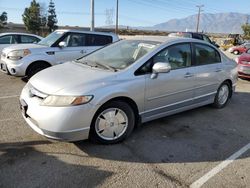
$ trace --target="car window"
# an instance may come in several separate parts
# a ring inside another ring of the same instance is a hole
[[[78,62],[95,66],[98,64],[100,64],[111,67],[115,68],[117,70],[121,70],[127,68],[141,58],[142,58],[156,48],[157,45],[159,45],[159,42],[139,40],[122,40],[96,51],[82,58],[77,60],[77,62]]]
[[[63,41],[66,42],[66,46],[69,47],[75,47],[86,46],[86,35],[81,33],[72,33],[68,35]]]
[[[196,65],[201,65],[217,63],[221,62],[221,59],[218,51],[211,47],[204,44],[195,44],[195,53]]]
[[[244,45],[246,48],[250,48],[250,44],[246,44]]]
[[[8,36],[4,36],[0,37],[0,44],[14,44],[15,42],[14,38],[10,35],[6,35]]]
[[[103,35],[87,34],[87,40],[86,45],[89,46],[102,46],[112,43],[112,37],[110,36]]]
[[[203,39],[202,35],[201,35],[197,33],[194,33],[192,34],[194,39],[196,39],[203,40]]]
[[[171,69],[176,69],[191,66],[191,48],[190,44],[179,44],[167,48],[159,53],[153,57],[153,64],[159,62],[166,62],[170,63],[171,67]]]
[[[168,47],[157,54],[153,57],[146,63],[140,68],[135,72],[135,75],[140,75],[150,73],[152,73],[152,68],[154,64],[159,62],[164,63],[170,63],[171,66],[171,70],[183,68],[188,67],[192,65],[191,60],[192,62],[191,49],[191,45],[189,44],[178,44],[176,45],[175,45]]]
[[[167,36],[172,37],[181,37],[192,38],[192,34],[190,33],[180,32],[176,32],[178,33],[171,33]]]
[[[22,35],[20,36],[21,42],[22,43],[32,43],[37,42],[40,40],[37,38],[32,36]]]
[[[204,35],[203,36],[203,40],[207,42],[211,43],[211,40],[209,39],[210,38]]]

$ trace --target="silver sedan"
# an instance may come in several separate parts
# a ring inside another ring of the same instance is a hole
[[[210,104],[217,108],[223,108],[231,97],[235,88],[237,79],[237,72],[236,63],[228,58],[211,44],[199,40],[183,38],[166,38],[124,40],[110,45],[80,59],[60,65],[52,67],[40,72],[31,78],[21,93],[20,100],[23,117],[34,131],[49,138],[72,141],[90,139],[101,143],[108,144],[116,143],[128,137],[136,125],[169,115],[205,105]]]

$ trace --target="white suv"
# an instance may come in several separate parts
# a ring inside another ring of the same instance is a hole
[[[2,50],[0,65],[0,69],[5,72],[15,76],[26,76],[29,78],[38,72],[48,67],[59,64],[79,58],[96,50],[106,45],[114,42],[119,40],[118,36],[112,33],[92,32],[85,31],[67,30],[57,30],[36,44],[22,44],[5,48]]]

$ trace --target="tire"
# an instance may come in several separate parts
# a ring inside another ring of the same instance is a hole
[[[128,137],[130,135],[134,128],[135,122],[135,115],[132,109],[129,104],[126,103],[121,101],[113,101],[103,105],[97,112],[94,117],[91,124],[90,131],[90,139],[91,141],[103,144],[114,144],[122,141]]]
[[[220,109],[221,108],[225,107],[231,95],[231,93],[232,91],[230,86],[228,82],[225,82],[221,84],[217,91],[217,93],[214,100],[213,107]]]
[[[234,53],[232,54],[238,55],[240,53],[238,52],[240,51],[236,50],[232,52]]]
[[[27,72],[26,74],[28,79],[29,79],[34,75],[40,71],[49,67],[51,66],[49,65],[44,63],[40,63],[38,62],[34,64],[29,67],[28,68]]]

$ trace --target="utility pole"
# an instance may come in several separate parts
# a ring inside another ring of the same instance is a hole
[[[118,34],[118,10],[119,4],[119,0],[116,0],[116,22],[115,33]]]
[[[201,8],[205,6],[203,5],[198,5],[195,7],[198,7],[198,11],[197,22],[196,32],[199,32],[199,28],[200,18],[201,10],[202,12]]]
[[[90,9],[91,15],[91,24],[90,31],[94,31],[94,0],[91,0],[91,11]]]

